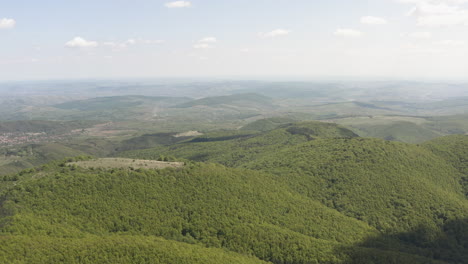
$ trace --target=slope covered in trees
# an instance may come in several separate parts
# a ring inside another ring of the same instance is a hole
[[[66,133],[71,131],[75,129],[83,129],[99,123],[95,121],[63,121],[65,122],[56,121],[30,120],[26,121],[12,121],[0,122],[0,134],[3,133],[39,133],[43,132],[49,134],[57,134]]]
[[[367,124],[362,124],[354,126],[358,132],[360,136],[367,137],[373,137],[380,138],[388,140],[404,142],[409,143],[420,143],[440,136],[441,135],[428,128],[417,124],[405,121],[398,121],[394,122],[389,122],[385,124],[379,124],[371,123]]]
[[[424,143],[423,146],[431,150],[435,154],[443,158],[459,171],[461,174],[460,182],[464,189],[465,194],[468,198],[468,135],[454,135],[452,136],[448,136],[435,139]]]
[[[375,139],[357,138],[353,133],[333,124],[303,122],[284,126],[274,130],[241,138],[218,141],[195,142],[191,141],[177,144],[166,148],[151,149],[138,152],[126,153],[142,158],[146,155],[167,154],[194,160],[218,162],[230,166],[247,168],[267,172],[275,176],[275,180],[306,197],[319,202],[348,216],[364,222],[377,229],[383,238],[370,243],[387,250],[391,249],[402,252],[437,258],[433,252],[441,252],[439,258],[448,258],[448,251],[463,259],[467,248],[449,234],[459,233],[462,237],[468,234],[464,221],[468,216],[468,202],[465,197],[466,192],[466,162],[467,136],[452,136],[436,139],[421,146]],[[462,224],[447,224],[456,222]]]
[[[199,243],[212,247],[223,247],[244,254],[253,254],[266,260],[274,260],[278,263],[285,263],[287,257],[297,263],[306,261],[306,256],[327,259],[333,259],[332,250],[339,243],[352,243],[376,233],[375,230],[363,223],[340,214],[314,201],[293,193],[272,181],[269,176],[258,172],[230,169],[217,165],[199,165],[180,170],[141,170],[137,171],[115,170],[86,170],[72,167],[50,168],[23,175],[18,184],[4,193],[2,228],[3,234],[18,235],[46,235],[54,237],[80,237],[86,234],[100,235],[127,234],[158,236],[189,243]],[[298,242],[305,252],[293,248]],[[315,257],[314,252],[324,252]]]
[[[191,101],[174,106],[174,107],[179,108],[188,108],[196,106],[201,106],[216,107],[222,105],[229,105],[246,107],[250,107],[271,108],[273,105],[271,98],[259,94],[251,93],[246,93],[244,94],[238,94],[222,96],[208,97]]]
[[[60,109],[69,110],[73,109],[83,111],[107,111],[110,109],[125,109],[137,107],[147,104],[151,104],[172,105],[181,103],[190,100],[189,98],[175,97],[159,97],[137,96],[115,96],[111,97],[100,97],[83,100],[67,102],[55,105],[53,106]]]
[[[105,252],[104,257],[118,261],[130,257],[134,263],[138,256],[153,256],[157,259],[163,258],[162,263],[170,263],[164,257],[176,259],[192,258],[199,254],[205,259],[216,251],[197,252],[181,242],[213,248],[222,248],[246,256],[252,255],[259,259],[275,263],[344,263],[357,256],[362,260],[377,255],[392,256],[408,263],[427,263],[429,259],[408,254],[356,245],[379,236],[379,232],[362,221],[344,215],[290,189],[275,180],[273,176],[259,172],[229,168],[213,164],[193,164],[183,169],[143,170],[136,171],[119,169],[109,170],[98,169],[90,170],[75,167],[49,166],[39,170],[23,173],[15,186],[4,190],[0,225],[7,258],[23,260],[35,255],[39,259],[47,259],[70,251],[77,258],[83,255],[72,251],[91,247],[89,259],[100,259],[99,252]],[[181,247],[183,252],[175,251],[168,253],[151,251],[149,247],[155,243],[160,247],[174,248]],[[29,247],[39,240],[45,242],[39,246]],[[14,258],[12,251],[25,253]],[[127,240],[130,245],[122,245]]]
[[[282,125],[289,123],[293,123],[295,120],[291,118],[285,117],[275,117],[273,118],[261,119],[250,123],[246,125],[241,128],[242,130],[253,131],[263,131],[261,132],[272,130]]]
[[[424,148],[411,145],[380,140],[355,138],[351,139],[317,140],[286,148],[278,152],[270,154],[244,165],[246,167],[270,172],[277,175],[278,179],[299,192],[343,213],[366,222],[384,233],[394,233],[410,231],[422,226],[433,228],[434,232],[449,219],[464,219],[467,215],[468,205],[459,182],[461,176],[454,167]]]
[[[164,170],[84,168],[57,163],[20,173],[14,178],[6,177],[1,185],[0,235],[7,260],[27,261],[33,256],[46,262],[49,257],[61,257],[65,251],[76,260],[84,249],[90,247],[89,259],[104,262],[95,255],[100,253],[115,262],[145,263],[144,257],[149,256],[163,263],[177,262],[232,263],[344,263],[468,263],[468,201],[465,196],[464,181],[466,174],[466,136],[451,136],[416,145],[357,137],[353,132],[335,124],[310,122],[281,125],[277,128],[266,132],[217,132],[150,149],[126,152],[127,157],[151,159],[162,156],[173,156],[186,161],[183,168]],[[189,160],[222,163],[197,163]],[[154,246],[168,250],[150,249]],[[42,239],[43,245],[34,245]],[[14,257],[17,251],[25,253]]]
[[[65,157],[73,157],[87,154],[82,151],[57,143],[44,143],[40,144],[33,144],[12,148],[0,149],[0,153],[3,157],[3,163],[0,167],[0,177],[9,174],[14,174],[24,169],[32,168],[49,162],[62,159]]]
[[[156,148],[118,153],[121,155],[132,158],[157,159],[161,154],[174,156],[180,158],[184,158],[196,161],[208,161],[220,163],[229,166],[238,166],[244,163],[288,146],[294,145],[318,138],[345,138],[358,137],[355,133],[341,126],[329,123],[313,122],[301,122],[297,123],[291,123],[283,125],[276,129],[259,134],[247,132],[227,132],[201,136],[194,139],[169,146]]]
[[[220,249],[208,248],[202,246],[167,240],[157,237],[124,235],[116,236],[93,236],[89,235],[81,238],[61,238],[46,236],[4,236],[0,241],[1,254],[0,263],[34,263],[39,264],[62,263],[80,264],[113,263],[125,264],[132,263],[151,263],[160,264],[165,263],[198,264],[217,264],[222,263],[245,264],[256,264],[267,263],[256,258],[242,255]]]

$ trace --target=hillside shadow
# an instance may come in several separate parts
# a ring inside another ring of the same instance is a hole
[[[359,244],[349,247],[343,247],[335,249],[337,254],[345,254],[349,256],[347,263],[365,264],[366,263],[393,263],[397,264],[430,263],[452,263],[461,264],[468,263],[468,219],[448,220],[443,226],[437,229],[421,226],[415,229],[410,232],[400,233],[392,235],[382,235],[378,237],[371,238]]]

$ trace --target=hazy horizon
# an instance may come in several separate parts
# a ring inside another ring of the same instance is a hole
[[[273,77],[288,80],[332,80],[336,79],[468,81],[465,73],[468,65],[468,0],[441,0],[311,1],[301,0],[292,2],[276,0],[236,1],[217,1],[213,0],[181,1],[143,0],[134,1],[114,0],[67,2],[52,0],[33,2],[21,0],[2,4],[0,14],[0,81],[85,79],[192,78],[264,79]]]

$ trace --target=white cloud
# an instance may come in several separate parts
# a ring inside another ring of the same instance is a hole
[[[127,44],[126,46],[125,42],[120,43],[116,42],[103,42],[102,45],[104,47],[106,47],[110,48],[115,51],[127,48]]]
[[[420,44],[409,43],[404,46],[403,46],[401,50],[409,53],[420,54],[441,54],[446,52],[446,50],[440,48],[436,48],[425,46],[420,45]]]
[[[7,18],[4,18],[0,19],[0,29],[10,29],[14,27],[15,27],[16,23],[17,22],[13,19]]]
[[[213,37],[206,37],[197,41],[193,46],[193,48],[198,49],[207,49],[214,48],[213,44],[217,42],[217,38]]]
[[[288,35],[290,32],[289,30],[281,29],[275,29],[275,30],[265,33],[260,33],[259,35],[262,37],[268,38],[272,38],[282,36]]]
[[[214,37],[206,37],[204,38],[199,40],[198,42],[201,43],[216,43],[217,41],[218,40]]]
[[[398,0],[398,2],[404,3],[419,4],[423,3],[440,4],[459,4],[468,3],[468,0]]]
[[[164,43],[164,40],[152,40],[140,39],[137,41],[143,44],[151,45],[154,44],[159,44]]]
[[[189,53],[188,56],[191,57],[196,58],[200,60],[208,60],[208,57],[204,56],[200,56],[199,54],[193,53]]]
[[[36,58],[32,57],[21,57],[19,58],[3,59],[0,61],[0,65],[17,64],[27,64],[40,62],[40,60]]]
[[[168,8],[182,8],[189,7],[191,6],[191,2],[187,1],[172,1],[174,2],[169,2],[164,5]]]
[[[102,46],[112,48],[112,50],[116,51],[124,49],[134,45],[143,44],[147,45],[158,44],[163,43],[163,40],[156,40],[136,39],[128,39],[128,40],[120,42],[104,42],[101,44]]]
[[[250,49],[248,48],[244,48],[240,50],[240,52],[245,53],[249,53],[250,51]]]
[[[341,29],[337,29],[334,33],[335,36],[350,37],[359,37],[363,35],[363,33],[362,32],[357,30],[344,28],[339,28]]]
[[[427,39],[432,37],[432,33],[430,32],[411,32],[413,33],[409,33],[408,36],[414,38],[423,39]]]
[[[445,26],[464,25],[468,25],[468,9],[462,7],[461,4],[468,2],[468,0],[399,0],[399,2],[413,4],[415,5],[407,15],[415,17],[419,26]]]
[[[198,49],[208,49],[213,48],[213,46],[206,43],[197,43],[193,45],[193,48]]]
[[[466,43],[465,41],[455,40],[441,40],[443,41],[438,41],[433,44],[444,46],[448,46],[452,47],[461,46],[465,45]]]
[[[360,21],[362,24],[377,25],[383,25],[388,24],[387,20],[383,18],[379,17],[369,16],[363,16],[365,17],[361,17]]]
[[[141,44],[146,45],[160,44],[164,42],[163,40],[153,40],[139,39],[141,38],[135,39],[128,39],[124,41],[108,41],[104,42],[90,41],[84,39],[80,37],[76,37],[68,42],[64,45],[69,48],[93,48],[98,47],[108,48],[114,51],[118,51],[123,50],[132,46]]]
[[[89,41],[84,39],[80,37],[75,37],[75,38],[69,41],[65,44],[66,47],[71,48],[93,48],[98,46],[99,45],[98,42],[94,41]]]
[[[137,41],[133,39],[129,39],[123,43],[127,45],[132,45],[136,44]]]

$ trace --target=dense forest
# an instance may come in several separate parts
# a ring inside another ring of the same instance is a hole
[[[438,138],[419,145],[359,137],[351,131],[339,125],[316,122],[291,123],[286,118],[259,122],[239,131],[222,131],[163,143],[168,134],[155,134],[142,137],[145,142],[154,142],[154,148],[119,152],[120,156],[133,159],[183,161],[184,167],[167,169],[85,167],[80,165],[93,157],[84,156],[57,161],[1,177],[0,237],[0,262],[8,263],[276,263],[468,263],[468,180],[467,162],[468,136],[451,136]]]

